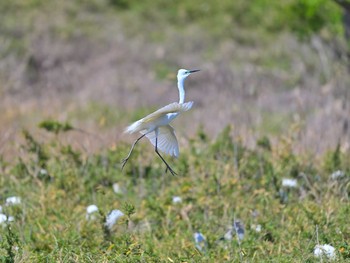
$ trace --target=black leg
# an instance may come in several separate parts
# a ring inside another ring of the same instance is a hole
[[[165,164],[167,168],[166,169],[166,173],[169,170],[173,176],[177,175],[176,173],[169,165],[165,160],[160,154],[158,151],[157,144],[157,132],[156,135],[156,140],[155,147],[155,151],[157,154]]]
[[[127,156],[127,157],[122,160],[122,171],[124,167],[130,157],[131,154],[135,146],[139,140],[143,138],[146,134],[144,134],[138,138],[133,144]]]

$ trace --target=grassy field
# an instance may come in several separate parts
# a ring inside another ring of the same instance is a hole
[[[239,138],[231,138],[228,127],[213,141],[208,140],[206,133],[200,132],[193,138],[178,160],[169,160],[179,175],[174,177],[164,172],[165,167],[155,156],[150,146],[142,143],[122,173],[119,162],[127,153],[129,145],[120,143],[100,153],[88,156],[59,141],[62,135],[51,134],[46,142],[40,142],[29,133],[25,133],[26,141],[23,145],[21,157],[12,165],[1,161],[1,194],[3,198],[2,213],[13,217],[15,221],[2,225],[1,256],[4,262],[52,261],[69,262],[209,262],[241,261],[247,262],[317,262],[321,259],[314,258],[313,251],[317,244],[329,244],[335,247],[337,260],[346,261],[350,256],[348,243],[350,232],[348,224],[349,205],[350,165],[348,156],[341,154],[339,150],[332,151],[319,160],[308,156],[294,155],[291,150],[294,139],[286,136],[279,146],[271,147],[267,138],[260,138],[257,150],[250,150],[242,145]],[[114,209],[121,210],[124,215],[108,228],[105,217]],[[244,230],[244,237],[238,240],[234,230],[231,238],[226,234],[239,219]],[[193,234],[199,231],[206,239],[197,249]],[[98,207],[98,212],[87,215],[87,207],[93,204]],[[5,199],[11,196],[21,197],[21,202],[14,204]],[[297,185],[282,185],[285,178],[296,180]],[[338,176],[330,176],[339,169]]]
[[[0,161],[0,259],[4,262],[307,262],[350,262],[350,228],[348,223],[350,183],[350,126],[349,57],[348,44],[343,36],[342,11],[333,1],[284,1],[273,3],[263,0],[248,2],[244,0],[215,2],[194,0],[163,1],[85,0],[72,1],[14,0],[0,2]],[[127,154],[134,136],[127,136],[122,133],[127,124],[177,99],[176,70],[183,67],[203,69],[186,81],[187,99],[195,101],[195,108],[174,122],[182,152],[177,160],[165,157],[179,176],[165,173],[165,167],[146,140],[138,145],[125,169],[121,171],[121,161]],[[335,249],[331,256],[315,257],[315,247],[328,244]]]

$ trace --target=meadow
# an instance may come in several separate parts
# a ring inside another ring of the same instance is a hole
[[[348,223],[350,183],[350,139],[349,46],[344,36],[343,9],[333,1],[287,1],[272,3],[268,1],[223,1],[219,4],[209,1],[157,1],[89,0],[69,1],[16,0],[0,3],[0,110],[0,256],[2,262],[328,262],[348,262],[350,258],[350,228]],[[121,160],[126,156],[135,137],[123,134],[123,129],[130,123],[164,105],[177,100],[176,71],[181,67],[202,69],[186,81],[187,99],[195,101],[194,109],[182,115],[174,123],[180,145],[180,157],[176,159],[164,156],[178,174],[172,177],[146,140],[139,144],[122,172]],[[326,253],[323,245],[332,246]]]

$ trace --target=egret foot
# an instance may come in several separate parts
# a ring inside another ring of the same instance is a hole
[[[169,166],[168,165],[165,171],[167,174],[168,169],[173,176],[179,175]]]

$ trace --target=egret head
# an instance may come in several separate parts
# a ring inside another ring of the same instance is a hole
[[[191,74],[195,72],[201,71],[197,69],[193,70],[179,69],[178,72],[177,77],[178,81],[183,80],[189,76]]]

